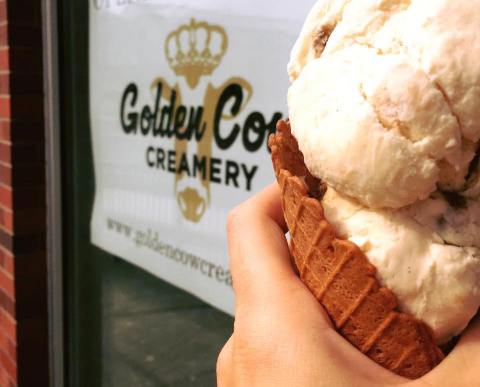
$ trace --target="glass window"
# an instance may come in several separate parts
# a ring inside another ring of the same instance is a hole
[[[61,83],[62,93],[61,104],[62,124],[66,267],[65,277],[66,295],[66,331],[68,350],[67,355],[69,386],[210,386],[215,385],[215,363],[218,353],[232,331],[232,319],[188,294],[93,246],[90,242],[90,222],[94,197],[95,185],[89,117],[89,93],[88,0],[65,0],[60,2]]]

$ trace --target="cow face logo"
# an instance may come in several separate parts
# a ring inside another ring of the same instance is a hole
[[[207,208],[207,203],[205,198],[199,195],[198,191],[195,188],[188,187],[181,192],[177,193],[177,200],[180,208],[186,219],[187,219],[193,222],[197,222],[201,219]]]

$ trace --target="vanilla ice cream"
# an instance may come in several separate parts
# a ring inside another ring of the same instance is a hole
[[[288,71],[292,82],[288,97],[291,126],[310,172],[327,183],[330,188],[323,202],[327,217],[343,236],[358,244],[377,268],[379,280],[396,294],[404,311],[411,313],[431,326],[439,343],[462,331],[478,310],[480,303],[480,180],[477,154],[480,137],[480,0],[355,0],[319,0],[311,11],[292,53]]]

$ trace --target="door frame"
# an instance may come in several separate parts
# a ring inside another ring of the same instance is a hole
[[[56,0],[42,0],[43,57],[44,69],[45,133],[46,147],[45,151],[47,184],[46,185],[47,215],[47,268],[48,302],[48,331],[50,387],[64,386],[65,378],[64,335],[64,310],[63,306],[64,298],[63,275],[63,240],[62,213],[61,144],[59,94],[58,16]]]

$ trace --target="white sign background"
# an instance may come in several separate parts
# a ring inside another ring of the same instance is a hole
[[[175,175],[158,167],[150,167],[147,162],[153,154],[147,154],[147,149],[175,150],[175,140],[151,135],[128,134],[122,129],[121,112],[122,97],[127,86],[133,82],[139,90],[136,104],[129,98],[125,113],[139,112],[146,104],[153,109],[155,97],[151,82],[161,77],[171,85],[178,84],[182,94],[182,103],[188,106],[202,106],[208,85],[219,87],[232,77],[240,77],[252,85],[254,94],[243,111],[231,120],[222,122],[222,131],[227,134],[237,122],[241,127],[250,113],[260,111],[268,123],[276,111],[287,117],[286,97],[288,82],[286,67],[292,45],[314,0],[289,1],[263,0],[155,0],[92,0],[90,7],[90,106],[96,189],[94,209],[91,221],[91,241],[97,246],[138,266],[229,313],[233,313],[233,294],[229,270],[225,228],[226,217],[229,210],[273,181],[274,177],[266,142],[256,153],[248,152],[242,144],[241,134],[230,149],[222,150],[213,142],[211,156],[220,159],[220,184],[210,183],[210,204],[198,224],[188,220],[182,214],[176,196],[181,189],[192,186],[201,192],[203,188],[197,179],[183,179],[175,189]],[[164,47],[168,34],[183,25],[188,25],[192,19],[223,27],[228,36],[228,49],[217,69],[211,75],[202,77],[197,87],[192,89],[183,77],[177,77],[166,59]],[[257,169],[251,182],[251,191],[247,189],[247,179],[241,174],[238,179],[238,187],[225,183],[225,160]],[[196,144],[193,139],[188,145],[189,158],[195,153]]]

